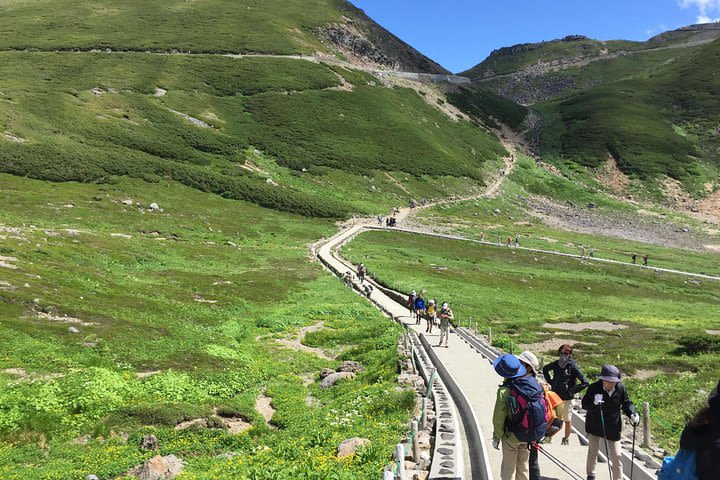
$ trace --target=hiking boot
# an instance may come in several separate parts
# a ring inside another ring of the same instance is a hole
[[[569,445],[569,439],[568,437],[564,437],[561,442],[561,445]]]
[[[587,478],[587,480],[595,480],[595,476],[593,475],[588,475]]]

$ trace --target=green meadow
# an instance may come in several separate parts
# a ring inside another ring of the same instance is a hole
[[[373,276],[383,283],[402,292],[426,289],[428,297],[449,302],[453,308],[457,325],[474,327],[476,321],[482,333],[492,327],[494,344],[506,350],[517,350],[521,344],[535,345],[536,353],[549,361],[555,356],[557,347],[543,342],[561,339],[576,345],[576,356],[587,374],[597,375],[603,364],[614,363],[629,377],[626,381],[634,401],[650,401],[658,442],[667,448],[676,446],[684,422],[705,401],[707,394],[717,382],[717,363],[720,358],[720,337],[708,334],[705,330],[719,330],[720,281],[689,282],[686,277],[617,265],[613,265],[461,241],[451,241],[417,235],[388,232],[370,232],[363,234],[344,248],[345,255],[354,262],[364,262]],[[604,322],[623,325],[622,329],[605,328],[573,331],[556,323],[580,324],[584,322]]]

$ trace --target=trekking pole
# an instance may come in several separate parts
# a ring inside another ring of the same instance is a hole
[[[602,405],[600,405],[600,409],[601,423],[603,433],[603,437],[605,448],[605,452],[607,456],[607,460],[609,475],[610,480],[613,480],[612,471],[610,463],[610,454],[608,446],[608,441],[606,435],[605,425],[604,420],[604,415]]]
[[[631,452],[631,463],[630,480],[632,480],[633,476],[634,468],[635,450],[636,438],[637,425],[633,425],[632,449]]]

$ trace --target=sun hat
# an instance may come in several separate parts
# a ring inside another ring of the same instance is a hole
[[[411,294],[414,295],[416,295],[416,291],[414,289]]]
[[[449,306],[447,302],[446,302],[442,304],[442,308],[449,308]]]
[[[616,366],[612,365],[603,365],[600,376],[598,378],[601,380],[610,382],[617,383],[621,381],[621,374],[619,370]]]
[[[435,302],[436,301],[432,299],[430,300],[429,301],[430,304],[434,304]]]
[[[498,374],[504,378],[511,379],[517,378],[525,375],[527,372],[524,366],[520,362],[516,356],[511,354],[505,354],[493,360],[493,367]]]
[[[523,351],[518,357],[519,360],[529,365],[535,373],[540,373],[540,366],[538,358],[532,352],[528,351]]]

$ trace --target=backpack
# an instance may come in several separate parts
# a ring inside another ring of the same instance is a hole
[[[563,425],[563,419],[557,417],[555,409],[564,402],[557,393],[552,391],[548,385],[543,385],[546,405],[548,422],[547,429],[545,435],[547,437],[551,437],[561,430]]]
[[[508,421],[508,429],[516,436],[519,441],[530,443],[538,441],[545,436],[549,421],[545,396],[545,391],[534,377],[521,377],[509,383],[510,391],[508,398],[510,410],[510,417]]]
[[[696,470],[696,454],[695,450],[680,449],[675,457],[668,457],[664,458],[661,469],[658,473],[658,480],[699,480]]]

